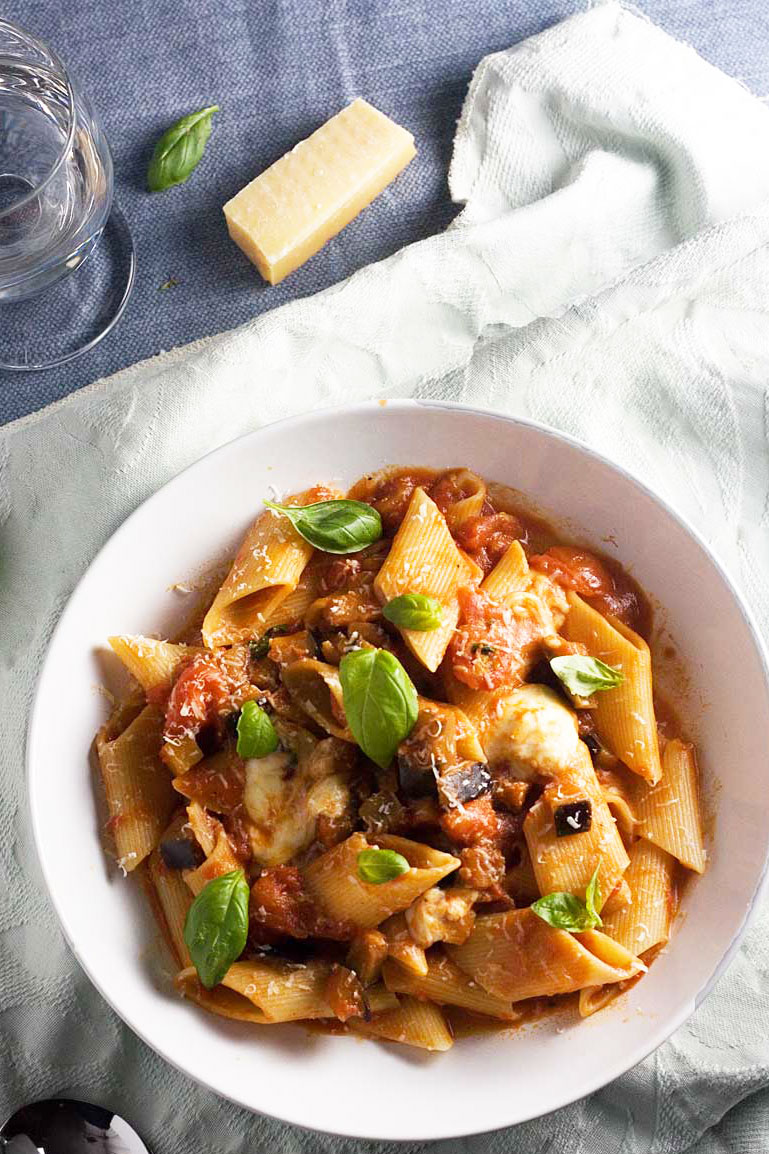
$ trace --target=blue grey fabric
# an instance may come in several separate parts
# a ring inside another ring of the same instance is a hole
[[[118,328],[95,350],[67,366],[40,374],[0,375],[0,424],[32,411],[89,382],[160,351],[235,326],[290,299],[311,294],[407,244],[445,228],[456,212],[448,195],[446,172],[457,118],[472,70],[484,55],[526,37],[586,6],[582,0],[330,0],[57,0],[5,0],[3,14],[51,41],[79,78],[105,122],[116,164],[116,193],[134,231],[140,268],[134,295]],[[398,183],[303,268],[278,287],[266,286],[228,238],[220,207],[243,184],[356,95],[362,95],[415,132],[420,154]],[[765,0],[645,0],[642,6],[651,19],[762,96],[769,92],[769,8]],[[154,139],[176,117],[213,101],[222,105],[206,156],[188,184],[155,196],[145,191],[144,176]],[[172,290],[158,291],[171,276],[179,282]]]

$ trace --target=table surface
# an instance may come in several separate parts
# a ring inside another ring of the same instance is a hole
[[[90,353],[60,369],[34,374],[0,374],[0,424],[33,411],[100,377],[165,349],[236,326],[286,301],[318,291],[407,244],[445,228],[458,209],[449,199],[446,179],[455,125],[474,65],[487,53],[502,49],[583,8],[584,0],[355,0],[81,0],[6,0],[3,15],[44,37],[60,52],[102,116],[114,155],[116,196],[131,225],[138,253],[138,276],[132,299],[117,329]],[[420,153],[398,182],[302,268],[277,287],[266,285],[228,238],[220,207],[247,181],[359,94],[413,131]],[[765,0],[645,0],[646,15],[761,96],[769,93],[769,6]],[[145,169],[156,137],[177,117],[214,102],[221,106],[204,159],[187,184],[159,194],[146,192]]]

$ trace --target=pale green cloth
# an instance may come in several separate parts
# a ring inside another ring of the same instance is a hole
[[[769,633],[769,464],[766,393],[769,365],[769,111],[737,85],[634,14],[609,2],[480,64],[460,123],[450,177],[453,195],[468,205],[449,232],[409,248],[315,298],[294,303],[241,329],[130,369],[0,433],[0,581],[4,736],[0,746],[0,1114],[33,1097],[63,1091],[111,1105],[139,1125],[159,1154],[193,1151],[345,1151],[380,1147],[306,1133],[241,1111],[193,1085],[131,1035],[88,984],[62,941],[40,881],[24,802],[23,738],[37,672],[54,623],[70,591],[101,544],[139,502],[203,452],[277,417],[329,403],[384,396],[447,397],[536,417],[577,435],[640,475],[694,521],[731,568]],[[591,1154],[757,1153],[769,1147],[769,944],[764,913],[715,991],[685,1027],[652,1057],[594,1097],[512,1131],[437,1144],[436,1152]]]

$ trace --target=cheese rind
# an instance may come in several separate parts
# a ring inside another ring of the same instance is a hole
[[[416,153],[413,135],[362,99],[357,99],[262,173],[223,207],[229,234],[268,282],[274,285],[296,269],[342,229],[404,169]]]

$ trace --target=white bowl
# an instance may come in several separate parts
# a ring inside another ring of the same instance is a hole
[[[37,847],[50,894],[69,942],[89,977],[127,1024],[161,1055],[196,1080],[246,1107],[311,1128],[360,1137],[421,1140],[465,1135],[517,1123],[555,1109],[610,1082],[656,1048],[692,1013],[734,950],[762,880],[769,841],[769,699],[766,658],[750,615],[724,572],[691,528],[634,478],[570,438],[529,422],[460,407],[402,402],[325,411],[271,425],[219,449],[174,479],[137,510],[104,547],[79,584],[58,625],[40,680],[28,743],[29,788]],[[270,488],[285,493],[322,481],[351,482],[364,473],[390,463],[441,466],[460,464],[521,490],[583,540],[605,551],[616,540],[616,553],[663,610],[666,646],[674,645],[679,663],[667,666],[688,735],[698,742],[707,809],[714,815],[708,871],[689,887],[670,947],[640,983],[609,1009],[583,1022],[547,1022],[515,1032],[463,1038],[447,1054],[435,1055],[357,1039],[311,1035],[299,1027],[252,1028],[210,1017],[172,994],[149,912],[136,883],[107,868],[100,840],[88,750],[108,707],[95,688],[104,677],[97,653],[111,633],[169,632],[183,614],[184,598],[167,590],[237,543]]]

